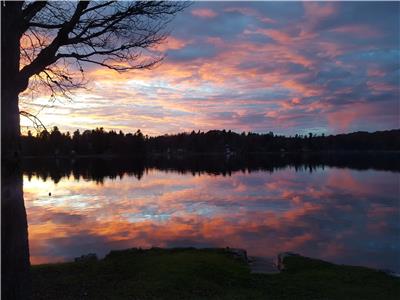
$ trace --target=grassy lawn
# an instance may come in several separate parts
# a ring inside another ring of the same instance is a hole
[[[102,260],[91,262],[67,263],[32,266],[33,299],[191,299],[341,299],[400,299],[400,279],[389,276],[384,273],[361,267],[341,266],[303,257],[287,257],[284,261],[287,270],[278,274],[251,274],[246,263],[233,257],[222,249],[197,250],[193,249],[153,249],[149,250],[127,250],[113,252]]]

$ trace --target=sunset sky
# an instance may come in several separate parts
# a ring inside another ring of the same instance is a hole
[[[141,71],[132,71],[120,74],[114,71],[97,67],[90,68],[86,76],[89,82],[86,90],[74,91],[73,101],[60,100],[49,104],[47,95],[31,99],[28,94],[22,98],[21,108],[35,113],[45,104],[49,105],[37,115],[48,128],[57,125],[62,131],[92,129],[96,127],[133,132],[140,128],[144,134],[153,135],[196,130],[224,129],[236,131],[272,132],[289,135],[312,132],[328,134],[361,130],[372,131],[399,128],[399,110],[400,42],[399,38],[400,2],[332,2],[328,3],[314,2],[196,2],[181,13],[169,24],[170,38],[157,49],[167,54],[165,59],[156,69]],[[25,126],[31,123],[22,117],[21,124]]]

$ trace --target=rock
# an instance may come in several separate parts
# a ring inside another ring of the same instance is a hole
[[[392,272],[394,271],[389,271],[387,274],[393,277],[395,277],[400,278],[400,273]]]
[[[98,259],[96,254],[94,253],[90,253],[88,254],[79,256],[81,257],[77,257],[73,260],[76,262],[84,262],[97,261]]]
[[[229,253],[233,254],[234,257],[242,260],[246,262],[248,262],[248,259],[246,250],[238,248],[231,248],[227,247],[226,249]]]
[[[393,277],[397,277],[400,278],[400,273],[395,273],[397,272],[387,269],[381,269],[377,271],[380,271],[387,274],[388,275]]]
[[[295,256],[299,256],[299,254],[291,252],[283,252],[278,254],[277,268],[281,271],[285,269],[284,263],[283,262],[286,257]]]
[[[262,257],[248,257],[248,264],[250,268],[250,272],[252,273],[267,274],[272,274],[279,273],[279,271],[277,267],[272,258]]]

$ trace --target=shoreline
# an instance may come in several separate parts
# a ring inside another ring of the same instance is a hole
[[[246,253],[243,249],[212,248],[206,249],[184,248],[175,248],[171,249],[153,248],[145,250],[132,248],[125,250],[112,251],[103,259],[99,260],[92,255],[82,257],[75,262],[54,264],[36,265],[31,267],[33,294],[33,299],[181,299],[364,299],[397,299],[400,294],[400,278],[389,275],[381,271],[363,267],[340,265],[291,253],[282,254],[278,260],[281,265],[280,272],[271,273],[263,272],[252,272]]]
[[[45,266],[82,262],[91,262],[105,259],[106,257],[115,253],[124,252],[129,252],[131,251],[141,253],[139,252],[145,253],[149,251],[159,250],[162,251],[183,251],[187,250],[202,251],[223,251],[235,258],[243,261],[248,264],[250,268],[259,261],[270,264],[265,272],[261,270],[259,273],[273,273],[282,272],[284,268],[284,258],[289,257],[300,257],[323,261],[322,259],[309,257],[293,252],[281,252],[276,255],[276,257],[254,256],[248,256],[247,250],[239,248],[232,248],[228,247],[224,248],[208,248],[186,247],[168,248],[153,247],[149,248],[132,248],[116,250],[112,250],[102,258],[98,258],[97,253],[88,253],[67,261],[57,261],[30,265],[33,267],[47,265]],[[326,262],[340,266],[359,267],[368,269],[379,272],[383,272],[391,276],[398,277],[400,278],[400,272],[389,269],[385,269],[358,265],[340,264],[326,261]]]
[[[145,153],[141,155],[134,154],[130,155],[110,154],[91,154],[83,155],[85,154],[65,155],[24,155],[20,158],[25,159],[43,158],[48,159],[52,158],[57,159],[69,159],[92,158],[108,159],[117,158],[135,159],[158,158],[177,158],[209,156],[219,156],[240,157],[256,155],[266,156],[271,155],[311,155],[323,155],[338,154],[343,155],[366,154],[377,154],[381,155],[388,154],[400,154],[400,151],[394,150],[332,150],[328,151],[280,151],[258,152],[254,152],[236,153],[227,155],[223,152],[186,152],[181,154],[173,153],[170,154],[166,153]]]

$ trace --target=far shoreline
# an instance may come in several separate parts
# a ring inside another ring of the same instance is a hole
[[[59,155],[22,155],[21,159],[42,158],[53,158],[57,159],[60,158],[64,159],[87,158],[102,158],[106,159],[115,158],[153,158],[159,157],[166,158],[170,157],[177,158],[183,157],[216,156],[226,156],[231,157],[235,156],[240,157],[255,155],[286,155],[284,154],[293,155],[319,155],[342,154],[346,154],[350,155],[355,154],[400,154],[400,150],[334,150],[328,151],[279,151],[257,152],[235,153],[228,155],[223,152],[185,152],[180,154],[174,153],[169,154],[167,153],[146,153],[141,155],[135,154],[125,155],[127,154],[81,154]]]

